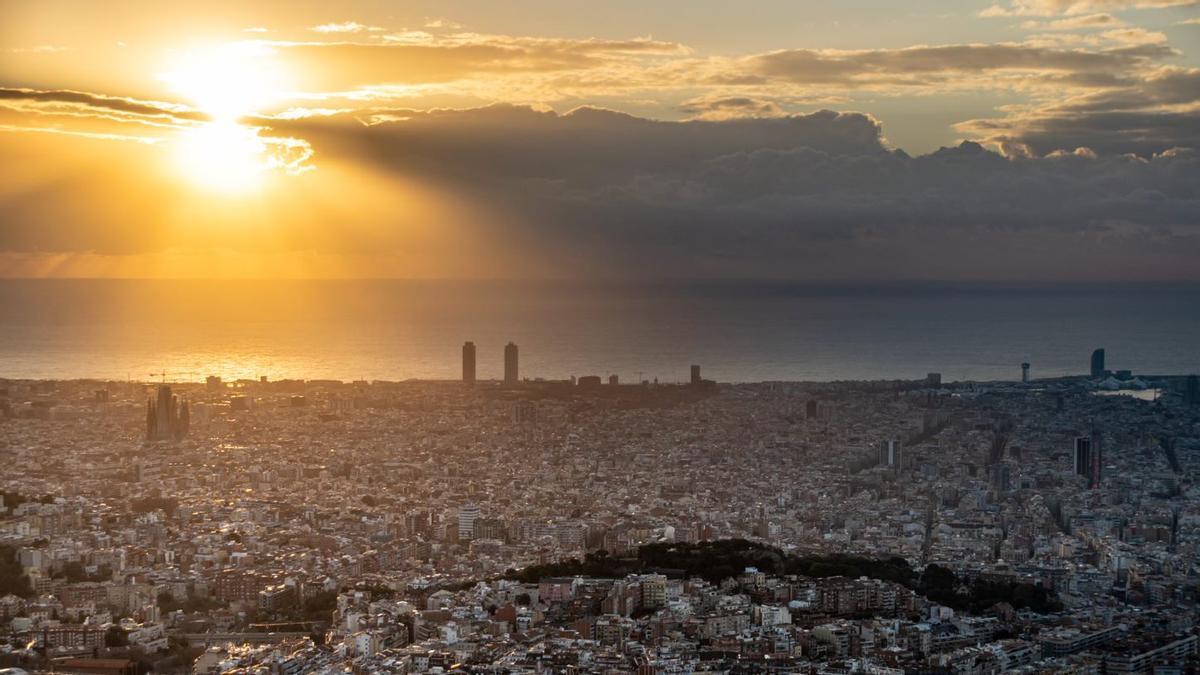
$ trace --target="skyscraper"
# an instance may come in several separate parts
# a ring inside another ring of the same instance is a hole
[[[1030,363],[1025,362],[1021,364],[1021,379],[1022,383],[1029,383]]]
[[[1200,405],[1200,378],[1196,375],[1190,375],[1186,377],[1185,385],[1184,400],[1187,405]]]
[[[693,364],[690,368],[690,383],[693,385],[699,385],[702,379],[701,376],[701,369],[700,365]]]
[[[476,350],[475,345],[472,341],[468,341],[463,344],[462,351],[462,379],[464,383],[470,385],[475,383],[476,379]]]
[[[881,466],[893,467],[899,469],[902,461],[900,442],[894,439],[890,439],[881,442],[879,450],[878,464]]]
[[[1097,348],[1092,352],[1090,366],[1091,364],[1090,372],[1092,377],[1103,377],[1105,374],[1105,350],[1102,348]]]
[[[1092,465],[1092,449],[1091,438],[1087,436],[1080,436],[1075,439],[1074,445],[1073,462],[1073,470],[1076,475],[1089,476]]]
[[[1008,463],[1003,462],[994,464],[989,467],[989,476],[992,488],[996,493],[1003,493],[1009,491],[1011,487],[1012,469]]]
[[[474,503],[467,503],[460,507],[458,513],[458,538],[460,541],[471,540],[474,536],[475,522],[479,519],[481,512],[480,507]]]
[[[515,343],[509,342],[506,346],[504,352],[504,380],[506,384],[517,384],[519,377],[518,347]]]

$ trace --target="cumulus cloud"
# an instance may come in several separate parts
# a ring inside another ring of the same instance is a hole
[[[299,180],[347,166],[378,195],[414,183],[446,202],[469,208],[478,239],[510,261],[554,264],[569,274],[697,276],[895,276],[911,272],[916,260],[926,276],[973,277],[1053,276],[1068,268],[1086,276],[1099,267],[1121,265],[1131,276],[1188,275],[1200,250],[1200,158],[1200,69],[1169,65],[1178,54],[1161,33],[1126,24],[1111,12],[1172,2],[1015,0],[995,11],[1027,17],[1021,27],[1039,33],[1017,43],[924,45],[884,49],[787,49],[748,55],[697,55],[680,43],[650,39],[561,39],[468,33],[433,21],[422,30],[386,33],[358,23],[331,24],[311,41],[253,40],[303,75],[306,92],[245,122],[288,157],[289,167],[319,167]],[[155,139],[205,121],[203,113],[179,104],[69,90],[0,88],[0,132],[35,130],[62,143]],[[6,227],[0,227],[0,251],[98,250],[142,253],[171,243],[120,223],[135,216],[73,208],[85,177],[23,189],[0,187]],[[465,251],[440,220],[422,229],[415,211],[344,204],[334,215],[276,219],[269,245],[356,257],[403,250],[412,259],[462,255],[458,269],[489,268],[489,255]],[[914,157],[888,145],[879,119],[861,112],[796,113],[823,105],[865,108],[892,95],[935,96],[964,91],[1003,92],[1009,104],[953,127],[966,142]],[[558,114],[547,103],[601,101],[636,110],[654,109],[680,121],[650,119],[590,105]],[[430,92],[449,97],[454,108],[430,109]],[[138,177],[103,193],[124,195]],[[190,237],[218,236],[196,227]]]
[[[1134,260],[1141,276],[1185,275],[1200,247],[1200,158],[1193,150],[1175,149],[1139,159],[1091,149],[1007,157],[970,142],[918,157],[885,146],[880,123],[866,114],[823,111],[805,115],[674,122],[650,120],[603,109],[583,108],[564,114],[518,106],[493,106],[466,110],[381,110],[365,124],[361,115],[342,114],[273,121],[277,132],[307,140],[320,162],[365,166],[386,185],[418,180],[472,208],[506,260],[559,265],[559,273],[604,276],[877,276],[913,275],[964,277],[1053,277],[1068,268],[1086,276],[1098,266]],[[2,204],[9,214],[22,214],[21,225],[0,235],[1,249],[122,249],[121,229],[99,232],[58,219],[29,221],[44,212],[36,205],[61,196],[46,191]],[[393,212],[360,211],[355,217],[375,219],[371,228],[318,237],[311,229],[273,233],[273,238],[296,245],[319,239],[322,253],[351,255],[424,250]],[[489,269],[487,256],[469,263]]]
[[[706,272],[751,274],[756,268],[787,276],[790,260],[807,260],[815,251],[838,252],[842,259],[864,256],[890,266],[879,247],[908,251],[919,242],[956,241],[962,248],[945,254],[974,257],[968,248],[973,237],[1031,245],[1069,239],[1084,250],[1111,244],[1115,224],[1144,233],[1143,249],[1167,238],[1195,252],[1200,221],[1200,188],[1190,177],[1200,166],[1200,159],[1192,152],[1165,153],[1143,160],[1081,152],[1041,159],[1007,159],[972,142],[916,158],[884,147],[879,123],[865,114],[824,112],[783,118],[693,122],[653,122],[603,110],[581,109],[564,116],[509,107],[410,116],[405,120],[356,129],[350,147],[341,133],[313,137],[318,149],[335,154],[366,146],[382,171],[438,177],[490,207],[512,213],[531,239],[546,242],[553,254],[571,258],[583,268],[604,266],[618,260],[686,275],[691,264]],[[590,251],[585,260],[577,260],[579,250]]]
[[[1116,256],[1116,249],[1174,266],[1182,263],[1158,250],[1165,245],[1195,254],[1200,236],[1200,185],[1193,180],[1200,158],[1192,151],[1172,151],[1140,159],[1086,150],[1013,160],[969,142],[916,158],[884,146],[880,122],[864,114],[828,112],[764,119],[674,122],[651,121],[601,109],[580,109],[564,115],[518,107],[500,106],[466,111],[396,111],[391,121],[364,126],[336,118],[299,120],[286,131],[309,138],[320,155],[362,157],[390,176],[421,176],[483,206],[484,211],[507,214],[518,240],[541,242],[539,251],[596,274],[650,272],[677,276],[690,273],[789,276],[801,261],[833,274],[829,259],[868,261],[891,270],[927,245],[956,260],[981,260],[972,241],[988,241],[1017,251],[1048,246],[1063,259]],[[1023,261],[1012,257],[1002,264],[1025,270]],[[1136,230],[1136,248],[1125,237]]]
[[[959,131],[969,136],[1024,152],[1021,148],[1040,154],[1086,146],[1104,154],[1131,154],[1150,157],[1176,147],[1200,148],[1200,69],[1170,67],[1159,69],[1143,78],[1114,83],[1108,87],[1060,101],[1035,106],[1013,108],[1005,117],[971,120],[955,125]]]

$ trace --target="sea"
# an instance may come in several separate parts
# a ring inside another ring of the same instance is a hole
[[[521,377],[555,379],[586,375],[617,375],[621,381],[686,381],[691,363],[701,365],[703,377],[725,382],[915,379],[937,371],[945,381],[1018,380],[1021,362],[1029,362],[1034,379],[1087,373],[1092,349],[1106,348],[1107,367],[1142,374],[1200,373],[1200,284],[894,283],[814,283],[723,281],[657,283],[375,280],[357,281],[0,280],[0,378],[200,381],[207,375],[235,378],[372,380],[451,379],[461,376],[461,344],[469,339],[477,345],[479,378],[501,377],[505,344],[518,344]]]

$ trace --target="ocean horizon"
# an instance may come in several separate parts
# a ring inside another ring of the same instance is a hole
[[[228,378],[387,380],[459,378],[461,343],[475,341],[480,379],[500,378],[503,346],[511,340],[520,346],[521,377],[555,379],[586,375],[618,375],[622,381],[685,381],[691,364],[701,364],[704,377],[724,382],[915,379],[936,371],[946,380],[1018,380],[1021,362],[1030,362],[1033,379],[1085,374],[1093,348],[1106,348],[1109,369],[1156,375],[1200,373],[1200,283],[779,282],[773,281],[593,282],[353,280],[260,281],[262,280],[0,280],[0,377],[19,379],[114,379],[196,381],[213,374]]]

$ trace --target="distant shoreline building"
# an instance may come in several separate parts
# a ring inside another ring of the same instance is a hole
[[[462,379],[465,384],[472,385],[476,382],[476,349],[475,344],[471,341],[467,341],[463,344],[462,351]]]
[[[1097,348],[1092,352],[1090,363],[1090,372],[1092,378],[1097,378],[1106,376],[1105,363],[1105,349],[1101,348]]]
[[[507,384],[516,384],[519,379],[519,360],[518,347],[514,342],[510,342],[505,346],[504,353],[504,382]]]

